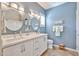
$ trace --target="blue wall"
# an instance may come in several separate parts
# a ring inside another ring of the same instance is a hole
[[[76,3],[74,2],[68,2],[66,3],[61,5],[47,10],[46,13],[46,30],[49,35],[48,35],[50,39],[54,39],[54,44],[59,45],[57,44],[64,43],[66,47],[67,47],[75,49],[76,47]],[[56,37],[52,30],[52,28],[54,24],[55,20],[56,22],[58,20],[64,20],[64,29],[63,34],[62,32],[60,37]]]

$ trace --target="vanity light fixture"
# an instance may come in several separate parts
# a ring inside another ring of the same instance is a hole
[[[4,4],[8,6],[11,4],[8,2],[2,2],[2,4]]]
[[[28,15],[32,18],[31,19],[34,17],[38,19],[39,20],[41,16],[40,15],[39,13],[31,9],[30,10],[30,14]]]
[[[17,9],[24,12],[24,8],[22,7],[20,7]]]
[[[9,8],[7,7],[12,7],[10,6],[10,2],[1,2],[1,8],[4,10]]]
[[[10,6],[16,9],[18,8],[18,5],[15,3],[11,3],[11,5]]]
[[[38,15],[37,17],[38,21],[40,19],[40,15]]]
[[[37,17],[38,16],[35,12],[34,16]]]
[[[31,20],[33,17],[34,16],[30,13],[28,13],[28,14]]]
[[[36,16],[35,15],[32,11],[31,14],[32,16]]]
[[[7,8],[7,6],[12,7],[19,10],[19,11],[23,11],[24,13],[24,8],[15,3],[9,2],[2,2],[1,4],[6,6]]]
[[[34,16],[34,13],[32,9],[30,9],[30,15],[33,16]]]
[[[35,16],[38,20],[39,19],[39,15],[37,14],[35,14]]]
[[[3,3],[1,3],[1,6],[2,10],[7,9],[7,6]]]

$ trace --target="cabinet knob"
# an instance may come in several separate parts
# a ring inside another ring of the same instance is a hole
[[[25,46],[23,50],[25,53]]]
[[[45,37],[44,40],[45,41],[46,41]]]
[[[35,43],[38,43],[38,41],[35,41]]]
[[[40,49],[38,48],[34,49],[36,50]]]
[[[22,45],[21,48],[21,53],[25,52],[26,48],[25,50],[25,45]]]
[[[23,53],[23,49],[21,49],[21,53]]]

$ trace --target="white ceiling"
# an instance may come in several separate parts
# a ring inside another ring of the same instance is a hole
[[[37,2],[38,4],[46,10],[50,8],[55,7],[59,5],[66,3],[64,2]]]

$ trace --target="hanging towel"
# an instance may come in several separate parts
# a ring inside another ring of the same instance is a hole
[[[60,27],[58,26],[56,26],[56,29],[55,36],[60,36]]]
[[[56,30],[56,26],[54,24],[53,28],[53,32],[57,31]]]
[[[63,32],[63,25],[60,26],[60,31]]]

